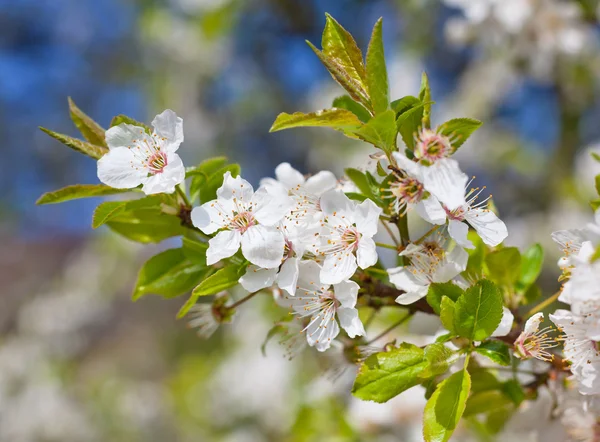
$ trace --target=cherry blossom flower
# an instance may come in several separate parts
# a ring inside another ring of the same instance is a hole
[[[332,342],[339,333],[339,325],[343,328],[350,338],[365,335],[365,330],[355,307],[357,300],[359,286],[355,282],[345,281],[331,285],[319,282],[321,267],[314,261],[302,261],[300,265],[300,274],[295,296],[284,296],[284,301],[292,307],[294,313],[301,318],[310,318],[308,325],[304,329],[308,344],[315,347],[319,351],[325,351],[330,347]]]
[[[571,267],[574,267],[577,261],[581,261],[582,257],[575,259],[573,257],[578,257],[584,244],[588,243],[587,255],[594,245],[600,244],[600,208],[595,213],[594,223],[589,223],[584,229],[578,229],[560,230],[552,233],[552,238],[560,247],[564,255],[559,261],[558,265],[561,269],[565,270]]]
[[[251,184],[240,177],[233,178],[229,172],[225,172],[223,185],[217,190],[217,198],[193,209],[191,215],[193,224],[206,234],[212,234],[219,231],[215,237],[210,240],[207,252],[207,263],[210,265],[235,254],[241,246],[243,255],[252,263],[263,268],[275,268],[280,265],[284,255],[285,241],[283,233],[277,226],[292,206],[292,201],[286,193],[273,188],[259,188],[255,193]]]
[[[388,269],[390,281],[399,289],[406,292],[396,298],[396,302],[403,305],[411,304],[426,296],[431,283],[439,283],[448,282],[466,269],[469,254],[459,245],[454,245],[450,251],[448,247],[448,239],[443,235],[439,234],[429,238],[421,244],[410,244],[399,255],[410,259],[410,265]]]
[[[517,339],[514,344],[515,350],[515,355],[521,359],[535,358],[544,361],[553,361],[554,355],[548,351],[558,345],[558,340],[549,334],[554,330],[549,326],[541,329],[539,328],[544,319],[543,313],[537,313],[531,317],[526,321],[524,329]]]
[[[508,335],[512,329],[514,321],[514,316],[512,312],[507,307],[503,307],[503,315],[500,323],[496,329],[491,336],[494,337],[499,337]]]
[[[312,248],[315,254],[324,256],[324,260],[320,280],[323,284],[336,284],[351,277],[358,267],[365,269],[374,265],[377,261],[376,245],[372,238],[376,234],[380,215],[382,210],[368,199],[359,204],[350,200],[341,190],[330,190],[321,196],[321,206],[324,216],[320,232],[316,235],[317,241]]]
[[[228,292],[222,292],[216,295],[213,303],[200,303],[196,304],[190,308],[188,314],[190,318],[187,325],[189,328],[193,328],[197,330],[197,335],[204,339],[210,338],[218,328],[220,324],[229,323],[233,320],[235,313],[235,309],[229,309],[226,305],[230,300]]]
[[[495,213],[486,207],[487,203],[491,196],[477,203],[477,199],[485,187],[481,188],[471,188],[466,194],[465,203],[453,210],[444,207],[449,220],[448,227],[448,231],[450,235],[457,243],[466,248],[474,248],[472,242],[467,238],[468,234],[468,226],[462,221],[465,221],[474,228],[485,244],[494,247],[500,244],[508,235],[506,225],[497,217]]]
[[[149,134],[141,127],[123,123],[106,131],[106,141],[110,151],[98,160],[98,178],[105,184],[111,187],[123,189],[132,188],[143,185],[142,189],[146,194],[171,193],[175,191],[175,186],[183,182],[185,178],[185,169],[179,156],[175,153],[184,139],[183,130],[183,120],[170,110],[166,110],[154,118],[152,125],[154,129],[153,134]]]

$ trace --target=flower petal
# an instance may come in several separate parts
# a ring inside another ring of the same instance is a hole
[[[358,231],[364,235],[371,237],[377,233],[378,227],[379,217],[382,213],[382,209],[369,199],[367,199],[355,207],[354,218]]]
[[[535,314],[528,319],[525,324],[523,333],[530,335],[533,334],[538,331],[541,322],[543,321],[544,317],[543,313],[540,312]]]
[[[305,181],[304,176],[300,172],[294,169],[289,163],[285,162],[278,165],[275,170],[275,174],[278,181],[284,185],[288,189],[293,188],[304,183]]]
[[[318,351],[322,352],[326,350],[330,347],[331,343],[339,333],[339,327],[333,316],[329,315],[325,317],[317,316],[312,318],[310,323],[305,332],[307,337],[307,341],[310,346],[314,346]]]
[[[254,265],[250,265],[245,274],[238,280],[244,289],[250,292],[255,292],[266,287],[270,287],[274,284],[277,274],[278,268],[270,269],[264,269]]]
[[[346,332],[351,339],[357,336],[364,336],[366,333],[363,325],[360,319],[358,314],[358,310],[354,308],[348,308],[340,307],[337,312],[337,316],[339,320],[341,326]]]
[[[122,123],[117,126],[114,126],[108,129],[105,134],[106,143],[110,149],[121,147],[129,147],[133,146],[135,140],[140,140],[138,139],[149,137],[142,127],[131,125],[126,123]]]
[[[242,236],[241,240],[242,252],[248,261],[263,268],[276,268],[281,264],[283,257],[285,242],[282,232],[275,227],[271,227],[260,225],[254,225],[247,230]]]
[[[166,138],[165,150],[168,152],[175,152],[184,140],[183,127],[183,119],[177,116],[175,112],[169,109],[167,109],[155,117],[152,123],[155,132],[159,137]]]
[[[469,209],[465,214],[465,218],[468,223],[472,225],[482,239],[485,244],[493,247],[499,245],[508,235],[506,226],[490,209]]]
[[[306,181],[304,185],[304,189],[308,192],[315,195],[320,196],[325,192],[329,190],[335,189],[337,186],[337,180],[335,176],[332,172],[328,171],[321,171],[316,174],[309,177]]]
[[[234,198],[238,201],[246,203],[250,202],[254,193],[254,190],[251,184],[239,176],[234,178],[229,171],[225,172],[222,186],[217,191],[217,199],[226,199],[233,200]]]
[[[445,211],[439,201],[432,194],[427,198],[422,200],[418,203],[413,206],[418,215],[423,219],[428,222],[432,224],[441,225],[445,224],[447,216]]]
[[[406,292],[396,298],[396,302],[403,305],[408,305],[426,296],[429,286],[428,284],[425,285],[411,273],[409,269],[405,267],[394,268],[388,269],[389,279],[398,289],[406,291]]]
[[[466,248],[473,249],[474,247],[473,243],[468,239],[468,233],[469,229],[468,225],[460,221],[456,220],[450,220],[448,228],[449,235],[461,246]]]
[[[277,276],[277,284],[281,290],[286,291],[289,295],[294,296],[296,289],[298,280],[299,272],[299,258],[288,258],[281,266],[279,273]]]
[[[468,258],[468,253],[463,248],[456,244],[453,249],[447,254],[443,263],[439,266],[437,268],[432,276],[433,282],[439,283],[448,282],[466,269]]]
[[[422,166],[416,162],[412,161],[402,154],[398,152],[393,152],[392,155],[396,162],[398,167],[403,170],[411,177],[422,183],[424,182],[422,169],[426,166]]]
[[[443,204],[451,211],[466,204],[465,197],[465,188],[469,178],[460,169],[457,162],[452,159],[446,158],[436,162],[431,166],[423,168],[424,184],[425,189],[435,196]]]
[[[254,216],[259,223],[269,226],[273,226],[279,222],[289,211],[293,205],[293,200],[288,196],[287,192],[281,187],[269,186],[271,187],[261,187],[253,194],[252,201],[254,208]]]
[[[340,283],[336,284],[335,283],[333,287],[336,299],[340,302],[341,306],[347,308],[354,308],[356,304],[359,289],[359,285],[352,281],[343,281]]]
[[[492,334],[491,337],[496,337],[505,336],[509,334],[512,328],[514,320],[514,316],[510,310],[506,307],[503,307],[503,315],[500,324]]]
[[[228,218],[232,206],[230,201],[223,201],[213,200],[193,209],[191,213],[192,224],[206,234],[211,234],[224,227],[229,223]]]
[[[137,187],[144,181],[147,175],[147,171],[141,161],[136,158],[131,150],[125,147],[114,147],[98,161],[97,165],[98,169],[97,172],[99,180],[110,187],[122,189]]]
[[[335,254],[327,255],[320,273],[320,281],[324,284],[336,284],[348,279],[354,274],[357,268],[356,258],[353,253],[345,252],[341,252]]]
[[[301,261],[299,264],[299,275],[298,279],[297,286],[302,289],[301,294],[307,292],[313,292],[318,291],[322,288],[326,289],[328,286],[323,286],[320,282],[320,277],[321,267],[314,261],[310,261]]]
[[[376,264],[378,257],[375,243],[372,238],[363,236],[360,240],[358,245],[357,256],[357,263],[360,268],[365,269],[372,266]]]
[[[341,190],[335,189],[336,190],[331,190],[324,193],[321,198],[320,203],[322,210],[326,215],[332,215],[336,212],[336,216],[344,215],[345,216],[352,216],[356,206]]]
[[[225,258],[233,256],[238,250],[240,246],[241,236],[239,232],[235,231],[226,230],[221,232],[220,232],[213,238],[209,240],[209,247],[207,251],[207,264],[211,265]]]
[[[179,156],[174,153],[169,153],[167,156],[167,165],[163,168],[162,172],[154,174],[147,179],[142,189],[146,194],[169,193],[173,193],[176,186],[184,181],[185,177],[185,168]]]

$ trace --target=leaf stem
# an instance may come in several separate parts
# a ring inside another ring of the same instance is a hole
[[[525,314],[525,318],[529,318],[530,317],[536,313],[542,310],[556,301],[562,292],[562,290],[559,290],[554,294],[537,305],[531,309]]]
[[[409,313],[391,326],[386,329],[374,338],[370,340],[365,345],[369,345],[378,340],[390,332],[395,328],[401,325],[413,316],[413,314]]]
[[[246,296],[239,300],[228,306],[227,307],[228,309],[232,309],[236,308],[252,298],[257,294],[261,291],[260,290],[255,292],[250,293]]]
[[[191,204],[186,194],[181,185],[182,184],[180,184],[175,187],[177,193],[185,203],[186,207],[191,207]]]
[[[376,246],[393,250],[396,250],[397,252],[397,246],[392,245],[378,242],[375,242]]]
[[[401,238],[401,243],[404,247],[409,244],[410,239],[409,234],[408,223],[406,214],[403,215],[398,217],[397,221],[397,225]]]
[[[398,247],[400,246],[400,243],[393,232],[390,228],[385,221],[381,220],[381,222],[385,229],[387,231],[395,245]]]

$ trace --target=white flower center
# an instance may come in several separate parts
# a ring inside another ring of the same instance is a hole
[[[435,161],[449,156],[452,152],[452,148],[451,139],[430,129],[423,129],[418,135],[416,139],[416,144],[414,150],[414,154],[416,158],[430,164],[434,163]]]
[[[151,174],[162,173],[163,169],[167,166],[168,162],[166,153],[161,151],[157,151],[148,159],[147,164]]]
[[[249,211],[239,213],[235,214],[228,227],[232,230],[236,230],[243,234],[251,227],[255,225],[256,221],[254,215]]]

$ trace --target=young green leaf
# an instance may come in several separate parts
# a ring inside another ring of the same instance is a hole
[[[520,277],[521,271],[521,256],[517,247],[507,247],[495,251],[488,254],[485,259],[485,263],[487,267],[489,279],[500,285],[509,287],[514,285]]]
[[[508,345],[503,342],[494,340],[490,340],[482,343],[482,344],[475,348],[475,351],[480,354],[487,357],[497,364],[501,365],[506,366],[510,365],[510,354]]]
[[[455,335],[456,333],[454,326],[455,307],[455,303],[447,296],[443,296],[441,300],[440,307],[440,319],[443,326],[451,333],[449,334]]]
[[[429,305],[431,306],[435,313],[439,315],[441,310],[441,304],[443,296],[447,296],[450,300],[455,301],[462,295],[463,291],[460,287],[450,282],[445,283],[432,283],[429,287],[426,299]]]
[[[373,117],[370,121],[354,132],[354,134],[364,141],[368,142],[381,149],[388,154],[396,150],[396,142],[398,131],[395,122],[395,112],[391,110],[388,110]]]
[[[498,390],[489,390],[487,391],[479,392],[472,395],[468,399],[464,413],[464,417],[467,417],[479,414],[488,413],[506,407],[513,406],[512,401],[502,392]]]
[[[440,383],[426,405],[424,412],[424,426],[423,433],[425,442],[445,442],[449,440],[465,410],[466,404],[470,389],[471,382],[469,374],[465,369],[455,373]]]
[[[441,343],[434,343],[425,347],[424,354],[428,364],[426,368],[421,372],[420,376],[422,379],[429,378],[445,373],[449,368],[457,359],[459,355],[458,353],[452,350]]]
[[[599,196],[600,194],[600,174],[595,177],[595,187],[598,194]]]
[[[71,185],[55,191],[44,193],[35,203],[39,205],[61,203],[67,201],[84,198],[118,194],[131,191],[131,189],[117,189],[101,184],[89,184],[85,185]]]
[[[419,103],[406,110],[397,117],[396,124],[399,132],[407,148],[412,151],[415,145],[415,135],[419,132],[422,122],[425,103]],[[431,104],[431,102],[426,104]]]
[[[162,213],[159,208],[149,208],[147,209],[138,209],[125,212],[111,218],[106,224],[111,230],[133,241],[143,243],[158,243],[168,238],[181,235],[184,233],[185,228],[181,226],[180,218]]]
[[[72,99],[68,96],[68,100],[71,118],[74,123],[84,138],[93,145],[107,147],[105,139],[105,130],[97,123],[80,109],[76,105]]]
[[[591,156],[598,162],[600,162],[600,154],[596,152],[591,152]]]
[[[453,149],[455,150],[462,146],[470,136],[474,132],[482,125],[481,121],[469,118],[458,118],[447,121],[439,127],[439,132],[450,139]]]
[[[193,262],[201,265],[206,266],[206,254],[208,247],[208,242],[203,242],[184,236],[182,239],[182,248],[183,252],[187,259]]]
[[[215,273],[200,283],[193,291],[193,296],[199,297],[202,296],[212,295],[237,285],[239,279],[245,272],[247,267],[246,263],[240,264],[242,265],[229,264],[215,272]]]
[[[342,95],[344,96],[337,97],[333,100],[332,105],[333,108],[344,109],[349,111],[356,115],[359,120],[364,123],[368,122],[372,117],[372,116],[366,108],[352,99],[349,95]]]
[[[360,399],[373,401],[381,403],[385,402],[406,390],[420,383],[419,375],[428,364],[425,358],[423,349],[409,343],[402,343],[400,347],[387,352],[383,352],[372,355],[363,362],[360,368],[352,390],[353,394]]]
[[[431,92],[428,78],[427,74],[423,71],[422,76],[421,86],[419,96],[420,102],[424,103],[422,119],[422,123],[424,128],[430,128],[431,102]]]
[[[357,169],[351,168],[347,168],[345,171],[346,176],[353,182],[362,194],[368,198],[372,199],[374,202],[379,200],[379,199],[374,192],[378,190],[372,186],[369,181],[366,175],[362,172]]]
[[[392,102],[391,102],[390,106],[396,113],[396,119],[403,113],[414,107],[418,106],[421,102],[417,97],[411,96],[406,96]]]
[[[215,199],[217,190],[223,185],[224,174],[228,171],[230,172],[232,177],[237,177],[240,173],[241,168],[240,168],[239,164],[231,164],[218,170],[211,175],[206,182],[199,188],[200,202],[204,203]]]
[[[102,203],[95,209],[92,222],[92,227],[95,229],[121,214],[122,214],[129,210],[151,208],[160,208],[161,196],[157,195],[153,195],[134,200],[118,201],[110,201]]]
[[[382,18],[380,18],[374,26],[367,53],[366,62],[367,85],[374,112],[377,114],[387,110],[389,103],[389,93],[388,78],[385,60],[384,49],[382,34]]]
[[[298,112],[291,114],[283,113],[279,114],[269,131],[273,132],[298,127],[327,127],[342,131],[354,131],[361,127],[362,123],[352,112],[344,109],[328,109],[306,114]]]
[[[465,291],[455,304],[454,321],[454,326],[455,330],[460,336],[477,341],[482,341],[491,335],[499,325],[503,315],[503,300],[500,292],[496,285],[487,280],[480,280],[473,286]]]
[[[144,129],[148,134],[153,134],[153,129],[149,126],[132,118],[122,114],[116,116],[111,120],[110,127],[117,126],[124,123],[140,127]]]
[[[528,249],[525,253],[521,255],[521,270],[519,280],[519,285],[522,290],[524,290],[536,281],[543,267],[544,253],[542,246],[539,244],[535,244]]]
[[[95,159],[99,159],[109,151],[106,147],[94,145],[90,143],[62,134],[54,132],[40,126],[40,130],[41,130],[50,136],[54,138],[72,149],[91,157]]]
[[[178,296],[190,291],[202,280],[207,270],[207,266],[196,263],[189,260],[181,248],[166,250],[154,256],[147,261],[140,270],[134,291],[132,297],[134,301],[147,294],[157,294],[166,298],[170,298]]]

